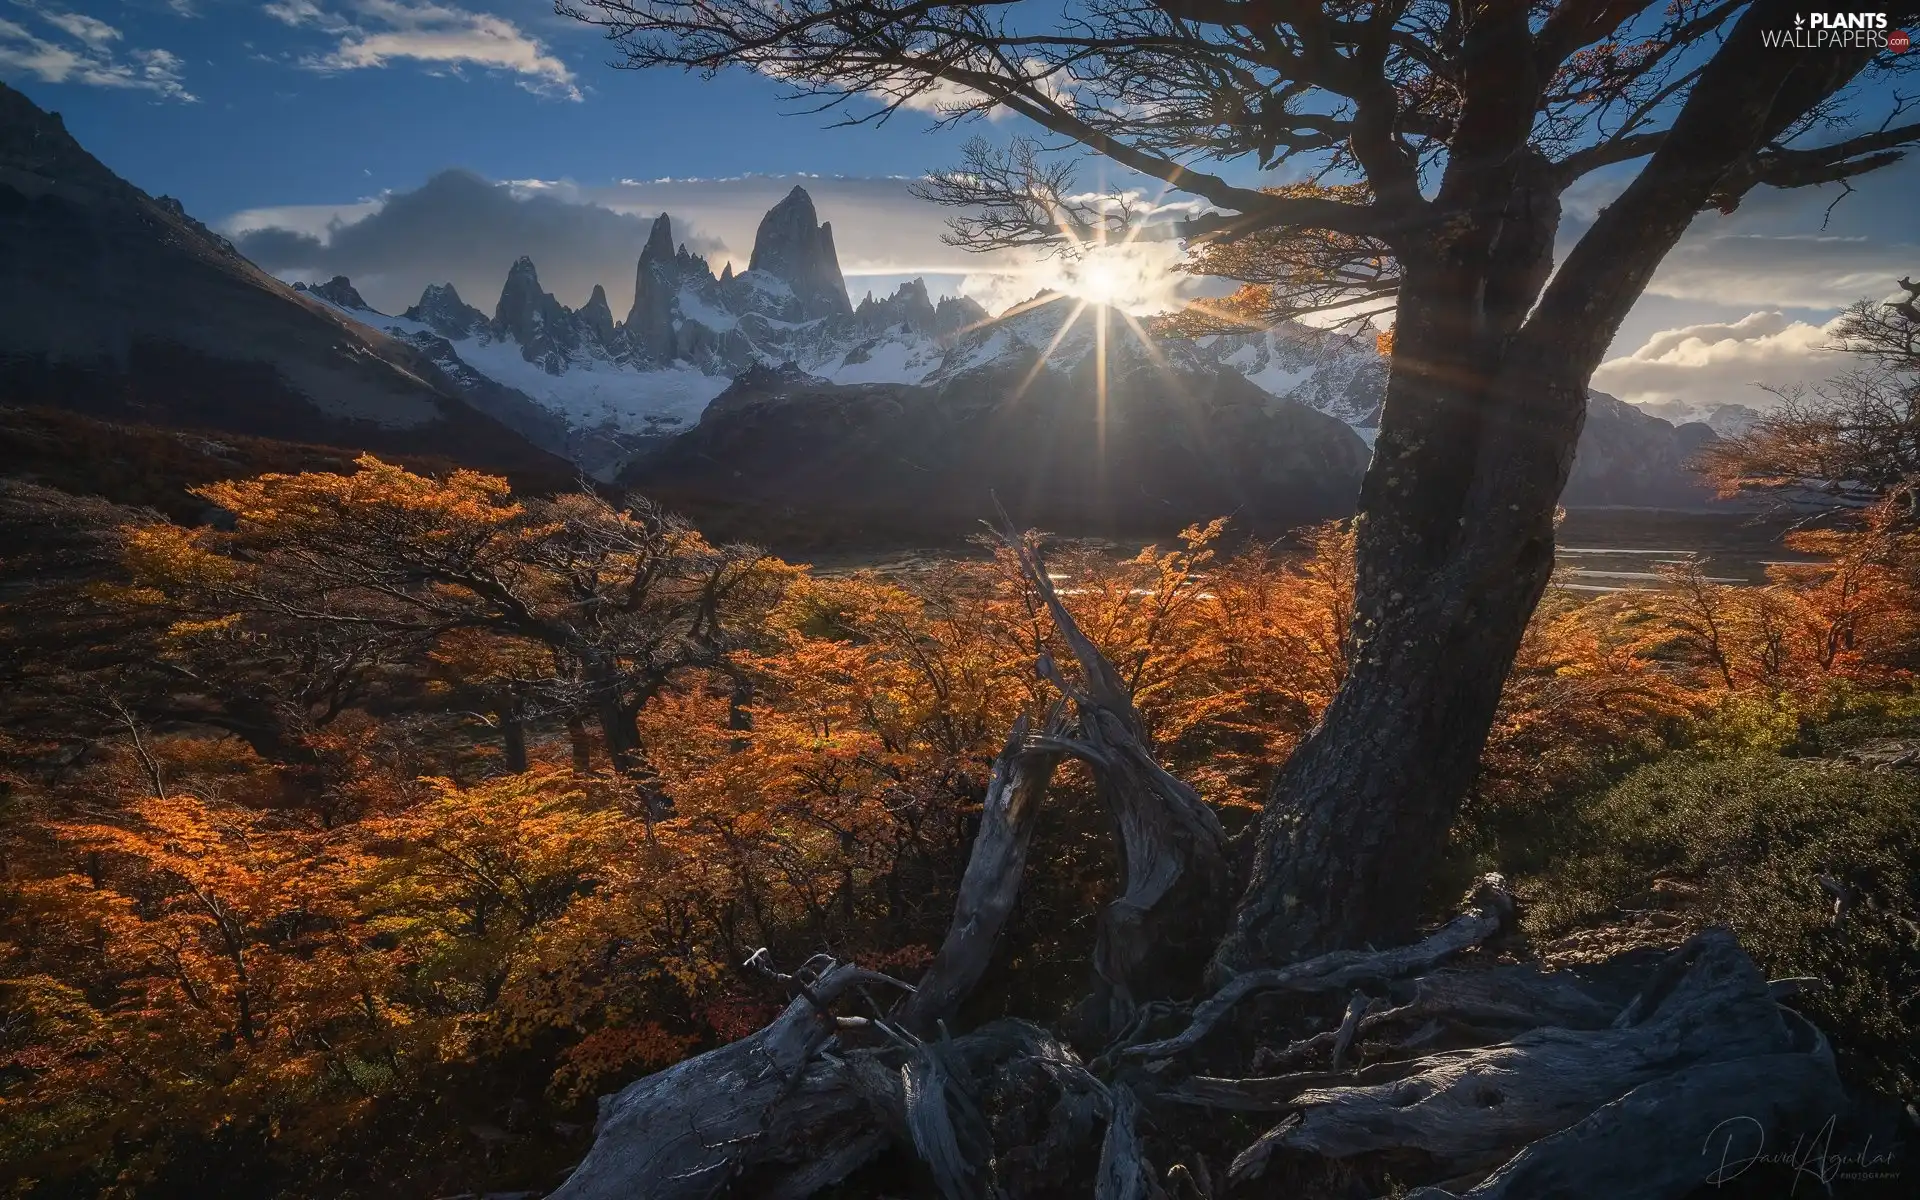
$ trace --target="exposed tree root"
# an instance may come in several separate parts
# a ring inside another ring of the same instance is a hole
[[[1649,987],[1665,991],[1636,1001],[1606,1030],[1543,1027],[1488,1048],[1440,1053],[1417,1060],[1418,1069],[1393,1082],[1306,1091],[1293,1098],[1296,1111],[1268,1147],[1268,1154],[1283,1150],[1340,1159],[1388,1150],[1417,1149],[1449,1174],[1476,1159],[1554,1134],[1639,1086],[1692,1067],[1752,1057],[1795,1053],[1795,1037],[1761,976],[1728,933],[1714,929],[1699,936],[1673,955],[1685,968],[1669,987],[1660,976]]]
[[[886,977],[845,964],[826,964],[771,1024],[745,1038],[642,1079],[616,1095],[602,1099],[594,1146],[555,1195],[555,1200],[624,1200],[640,1193],[652,1200],[692,1200],[719,1195],[749,1171],[764,1175],[763,1190],[802,1196],[838,1180],[879,1150],[867,1081],[849,1063],[824,1053],[836,1030],[830,1006],[860,983],[895,983]]]
[[[1189,1027],[1174,1037],[1125,1048],[1123,1055],[1146,1059],[1165,1058],[1196,1046],[1238,1003],[1257,992],[1279,990],[1307,993],[1342,991],[1362,983],[1390,980],[1416,974],[1459,952],[1481,944],[1511,924],[1514,904],[1500,876],[1487,876],[1470,896],[1472,910],[1454,919],[1417,944],[1380,951],[1337,951],[1282,968],[1252,971],[1235,976],[1213,996],[1195,1007]]]

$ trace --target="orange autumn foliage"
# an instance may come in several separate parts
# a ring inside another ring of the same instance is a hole
[[[260,1162],[301,1163],[307,1188],[345,1195],[380,1185],[436,1195],[504,1181],[534,1186],[576,1153],[591,1096],[760,1025],[784,998],[737,965],[760,946],[786,964],[822,950],[911,975],[945,929],[991,759],[1016,717],[1054,699],[1033,663],[1066,650],[1004,551],[894,575],[816,573],[587,496],[523,502],[483,475],[429,479],[368,459],[356,475],[263,476],[206,490],[238,518],[231,532],[139,523],[118,534],[125,574],[74,601],[149,622],[155,651],[64,658],[33,713],[64,712],[65,727],[7,736],[0,939],[0,1160],[22,1174],[133,1192],[193,1146],[252,1137]],[[1618,757],[1644,753],[1732,695],[1905,686],[1916,657],[1920,544],[1890,521],[1795,542],[1824,563],[1777,569],[1767,587],[1730,588],[1682,566],[1655,589],[1590,600],[1554,592],[1528,630],[1485,753],[1475,807],[1520,807]],[[1313,728],[1344,678],[1353,598],[1352,534],[1339,524],[1303,531],[1291,545],[1226,551],[1223,522],[1129,556],[1075,544],[1048,553],[1064,601],[1129,684],[1161,758],[1238,828],[1254,815],[1279,763]],[[1084,976],[1083,917],[1110,885],[1106,821],[1083,775],[1063,767],[1021,907],[979,1002],[993,1012],[1052,1002]],[[191,704],[159,683],[191,680]]]

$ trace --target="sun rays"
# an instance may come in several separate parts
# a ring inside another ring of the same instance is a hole
[[[961,331],[961,335],[1047,309],[1064,312],[1046,343],[1008,397],[1008,403],[1021,403],[1042,372],[1050,367],[1085,318],[1091,323],[1097,459],[1105,463],[1111,381],[1114,375],[1114,316],[1176,398],[1186,399],[1185,386],[1138,315],[1129,309],[1144,296],[1169,294],[1163,277],[1146,287],[1144,257],[1131,253],[1145,226],[1135,222],[1116,240],[1102,227],[1089,233],[1062,218],[1056,222],[1062,241],[1058,279],[1027,300]]]

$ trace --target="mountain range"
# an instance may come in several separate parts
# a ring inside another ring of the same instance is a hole
[[[933,298],[922,280],[851,303],[829,225],[798,186],[763,217],[746,271],[720,270],[675,241],[672,216],[659,215],[637,260],[632,307],[617,319],[601,286],[576,310],[546,291],[530,258],[513,260],[490,314],[440,283],[397,316],[373,311],[346,277],[289,287],[263,273],[165,197],[149,198],[87,155],[52,116],[0,84],[0,381],[11,401],[127,421],[443,457],[485,468],[560,478],[576,471],[650,492],[699,513],[728,513],[744,531],[820,524],[896,538],[966,527],[1001,501],[1020,519],[1072,532],[1139,532],[1233,511],[1254,526],[1278,526],[1350,511],[1378,419],[1388,367],[1371,343],[1300,324],[1195,338],[1149,335],[1132,319],[1065,298],[1038,297],[995,318],[967,297]],[[1701,422],[1675,424],[1596,392],[1565,503],[1696,506],[1708,495],[1682,464],[1714,431]]]

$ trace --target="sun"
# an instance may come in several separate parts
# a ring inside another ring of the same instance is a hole
[[[1135,298],[1139,283],[1122,263],[1110,255],[1092,250],[1073,270],[1066,291],[1089,304],[1101,306],[1122,306]]]

